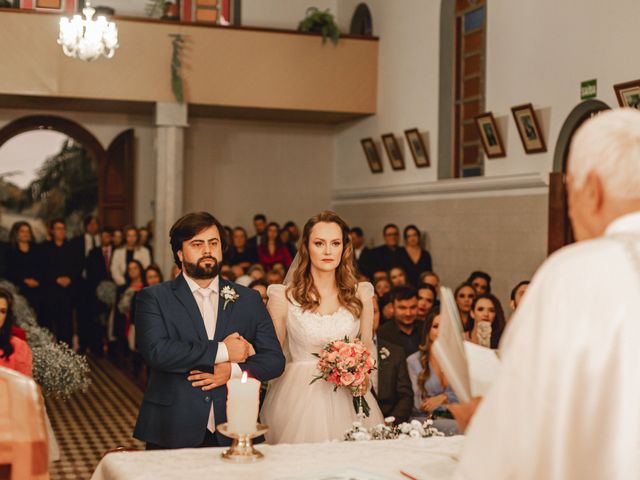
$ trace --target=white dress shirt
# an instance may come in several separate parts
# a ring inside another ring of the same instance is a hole
[[[469,426],[457,478],[498,480],[503,479],[640,479],[640,322],[638,316],[640,296],[640,211],[620,217],[610,224],[602,237],[569,246],[552,255],[539,269],[508,326],[500,346],[502,364],[498,377],[479,407]]]
[[[219,286],[219,277],[217,276],[204,288],[200,287],[197,283],[184,272],[182,273],[192,293],[197,304],[205,325],[205,327],[209,340],[213,340],[215,333],[220,295]],[[218,347],[215,360],[215,364],[223,363],[229,361],[229,355],[226,345],[222,342],[218,342]],[[231,378],[240,378],[242,375],[242,371],[237,363],[232,363]],[[215,431],[215,424],[214,413],[212,404],[208,423],[208,427],[211,432]],[[205,299],[203,290],[208,290],[211,309],[207,311],[205,304]]]

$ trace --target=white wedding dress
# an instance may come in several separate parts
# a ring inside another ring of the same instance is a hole
[[[369,283],[359,283],[358,295],[363,302],[364,308],[360,319],[356,318],[345,308],[341,306],[334,314],[322,315],[304,310],[286,298],[284,285],[271,285],[268,289],[269,302],[268,307],[280,337],[286,330],[287,364],[282,376],[270,383],[261,412],[261,422],[269,427],[266,437],[268,443],[306,443],[342,440],[344,434],[357,419],[352,396],[348,388],[339,388],[334,393],[333,385],[321,379],[310,385],[311,380],[320,372],[316,369],[317,358],[311,354],[318,352],[329,342],[347,337],[353,339],[359,335],[371,352],[375,352],[372,340],[373,298],[373,286]],[[365,397],[370,408],[370,416],[363,419],[364,426],[372,426],[383,422],[383,416],[373,395],[368,392]]]

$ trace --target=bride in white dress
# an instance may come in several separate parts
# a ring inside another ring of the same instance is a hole
[[[373,287],[369,282],[357,283],[353,265],[353,249],[348,235],[349,229],[345,222],[334,212],[322,212],[309,220],[305,225],[298,256],[291,268],[284,285],[271,285],[268,290],[269,301],[267,306],[275,325],[277,335],[287,354],[287,364],[284,374],[270,384],[261,413],[261,421],[270,427],[266,436],[269,443],[299,443],[320,442],[343,438],[344,433],[357,418],[350,389],[340,388],[334,392],[332,385],[322,379],[310,385],[311,380],[320,372],[316,369],[317,359],[312,354],[317,353],[329,342],[347,337],[351,340],[358,336],[376,359],[372,338],[373,304]],[[367,426],[383,423],[383,416],[373,395],[369,392],[365,397],[371,409],[369,417],[365,417],[363,423]]]

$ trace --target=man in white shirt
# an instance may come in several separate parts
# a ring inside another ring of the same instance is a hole
[[[632,109],[617,109],[600,114],[587,121],[574,136],[569,157],[567,184],[570,215],[577,243],[561,250],[548,259],[535,275],[504,336],[501,345],[502,371],[473,416],[478,400],[452,409],[462,424],[473,414],[456,478],[469,479],[640,479],[640,322],[637,315],[640,293],[640,112]]]

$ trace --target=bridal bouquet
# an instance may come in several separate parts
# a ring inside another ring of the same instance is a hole
[[[364,397],[368,387],[368,379],[374,368],[373,360],[369,351],[359,339],[351,341],[346,337],[342,340],[337,340],[329,343],[318,353],[312,354],[319,359],[316,367],[321,373],[312,379],[311,384],[322,379],[334,385],[334,392],[340,387],[349,388],[352,394],[355,411],[359,414],[361,413],[368,417],[370,413],[370,408]]]

